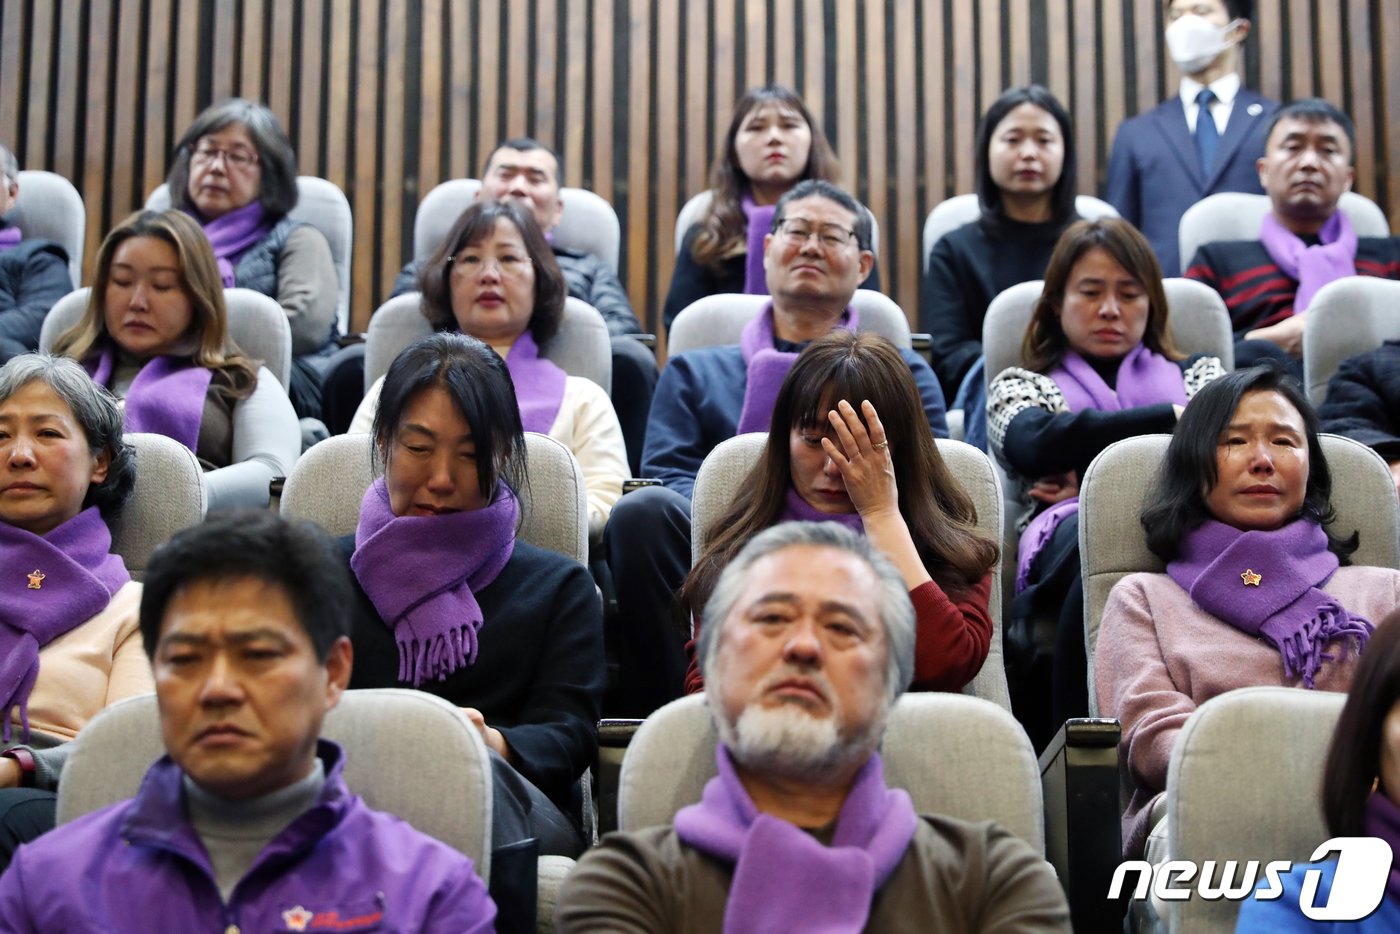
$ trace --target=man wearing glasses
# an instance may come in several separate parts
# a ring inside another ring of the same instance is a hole
[[[605,536],[624,634],[621,644],[622,682],[633,695],[627,703],[639,717],[680,693],[684,666],[679,637],[655,623],[669,617],[671,597],[690,569],[690,497],[701,462],[717,444],[737,434],[768,430],[774,400],[787,372],[807,342],[838,327],[857,329],[859,315],[849,304],[873,264],[871,217],[851,195],[829,182],[808,179],[792,189],[777,202],[772,231],[765,239],[765,267],[771,300],[745,329],[739,345],[699,348],[671,357],[659,380],[651,409],[642,456],[642,476],[661,480],[661,486],[644,488],[622,498],[614,508]],[[944,401],[937,379],[926,362],[908,348],[899,349],[913,374],[934,435],[947,438]]]
[[[43,319],[56,301],[72,290],[66,252],[59,244],[43,239],[24,239],[24,232],[15,224],[3,220],[4,215],[14,206],[19,192],[17,160],[9,149],[0,144],[0,364],[17,355],[37,348]]]

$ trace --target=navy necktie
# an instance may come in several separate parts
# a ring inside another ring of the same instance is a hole
[[[1203,88],[1196,97],[1196,101],[1199,106],[1196,123],[1195,136],[1203,174],[1209,179],[1219,139],[1219,133],[1213,116],[1210,111],[1210,103],[1217,98],[1209,88]]]

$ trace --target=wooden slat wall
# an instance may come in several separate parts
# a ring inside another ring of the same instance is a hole
[[[894,297],[911,313],[916,305],[921,222],[934,203],[973,186],[972,144],[979,114],[1004,86],[1029,80],[1044,82],[1068,104],[1080,133],[1082,191],[1098,192],[1116,125],[1171,93],[1177,77],[1163,50],[1158,0],[709,0],[476,0],[0,0],[0,140],[13,146],[25,168],[48,168],[73,179],[88,203],[88,262],[105,231],[164,177],[173,142],[198,109],[229,93],[261,97],[280,115],[298,149],[302,172],[327,177],[345,189],[355,215],[353,319],[362,328],[410,249],[414,209],[424,193],[443,179],[476,174],[494,142],[503,135],[533,134],[560,148],[566,180],[611,198],[624,225],[623,277],[636,307],[653,325],[671,273],[675,211],[706,184],[709,162],[736,96],[754,82],[787,82],[803,94],[837,149],[848,182],[875,213],[881,227],[883,277]],[[1259,0],[1246,63],[1246,82],[1277,99],[1323,93],[1354,115],[1358,130],[1357,190],[1379,201],[1395,225],[1400,218],[1400,93],[1400,5],[1393,0]]]

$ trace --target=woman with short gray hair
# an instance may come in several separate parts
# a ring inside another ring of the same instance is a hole
[[[54,826],[55,787],[72,739],[91,717],[113,702],[154,690],[152,678],[137,624],[141,590],[113,549],[108,523],[119,511],[134,485],[135,457],[122,435],[122,414],[118,402],[71,359],[25,353],[0,368],[0,729],[6,748],[0,754],[0,863],[6,864],[17,846]]]

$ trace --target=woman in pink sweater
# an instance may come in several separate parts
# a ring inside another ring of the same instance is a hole
[[[1400,604],[1400,570],[1344,566],[1358,546],[1357,533],[1333,528],[1332,478],[1319,444],[1317,415],[1295,381],[1276,368],[1261,367],[1226,375],[1200,391],[1185,409],[1142,517],[1149,548],[1168,565],[1165,574],[1134,573],[1116,584],[1105,607],[1094,664],[1100,710],[1121,720],[1120,756],[1135,788],[1123,821],[1124,854],[1139,854],[1152,824],[1153,806],[1165,789],[1168,764],[1178,733],[1197,706],[1216,695],[1242,687],[1275,684],[1345,692],[1374,625]]]

